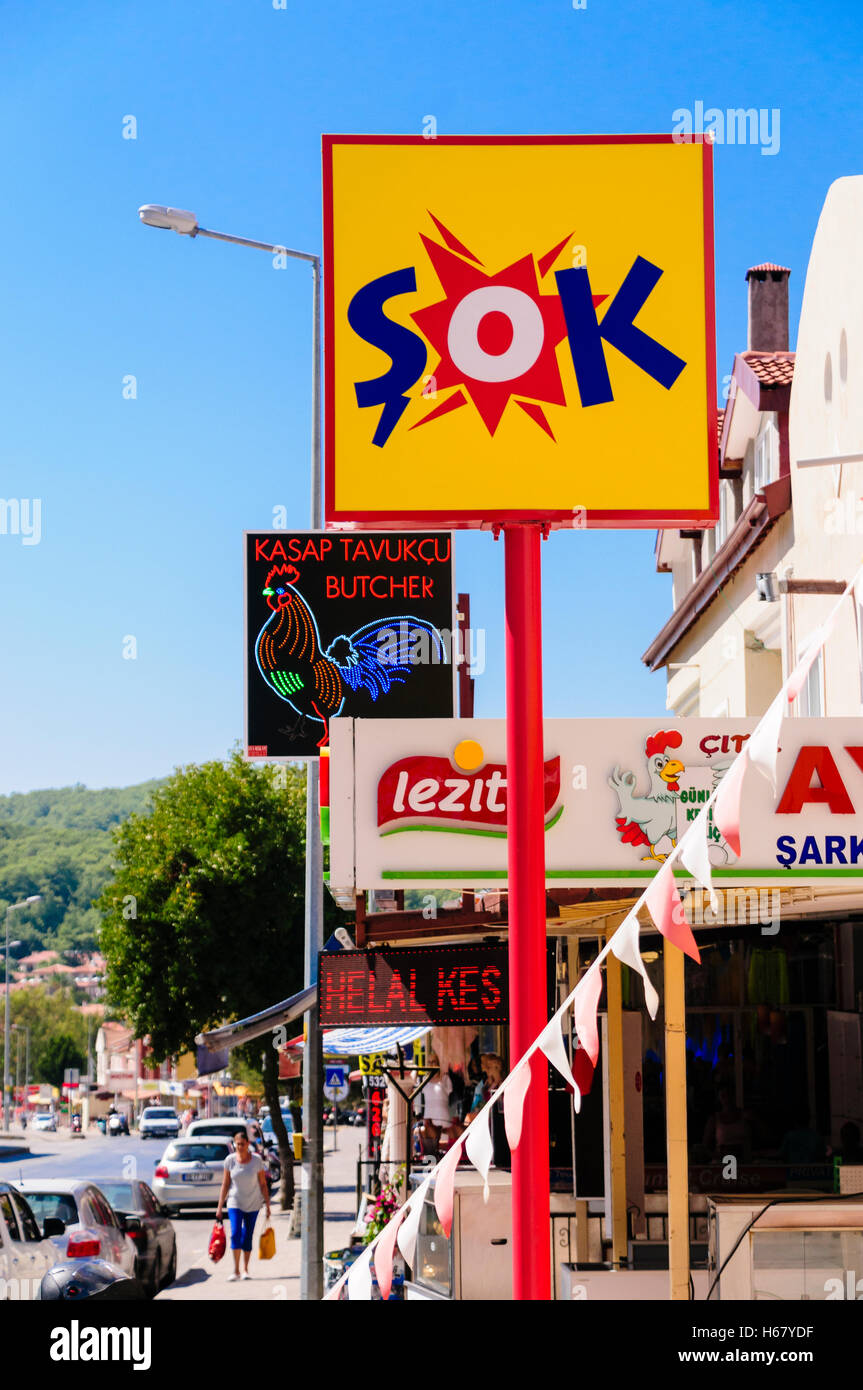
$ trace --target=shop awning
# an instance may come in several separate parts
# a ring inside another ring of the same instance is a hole
[[[322,1036],[322,1049],[325,1056],[351,1056],[382,1053],[395,1054],[398,1046],[403,1048],[426,1035],[431,1029],[431,1025],[413,1026],[341,1029],[325,1031]]]
[[[317,995],[317,986],[313,986],[256,1014],[197,1035],[196,1043],[213,1051],[232,1048],[257,1038],[295,1019],[314,1005]]]

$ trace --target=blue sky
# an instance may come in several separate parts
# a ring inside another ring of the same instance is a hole
[[[401,3],[301,5],[294,0],[149,0],[146,5],[37,6],[6,2],[0,76],[3,186],[3,330],[0,341],[0,498],[42,498],[44,536],[37,546],[0,534],[0,792],[66,784],[117,785],[166,774],[177,764],[220,756],[242,735],[242,530],[270,527],[275,506],[286,505],[291,526],[304,527],[309,512],[310,273],[301,263],[279,272],[259,253],[142,228],[135,209],[149,200],[194,209],[204,226],[317,251],[321,246],[320,139],[322,131],[420,133],[425,116],[434,114],[440,134],[667,131],[675,109],[694,105],[780,109],[780,152],[765,157],[757,146],[716,146],[716,275],[719,378],[746,342],[745,268],[764,259],[790,265],[793,340],[811,239],[829,182],[860,170],[859,74],[863,37],[856,0],[714,1],[680,7],[625,0],[522,0],[410,6]],[[670,611],[670,580],[654,573],[652,532],[557,534],[544,547],[546,713],[550,716],[662,714],[665,677],[649,675],[638,659]],[[485,534],[457,538],[457,584],[471,593],[474,624],[487,632],[487,670],[477,685],[477,715],[503,715],[502,546]],[[137,399],[122,398],[125,376],[137,378]],[[137,139],[123,139],[123,118],[136,117]],[[127,635],[137,639],[137,659],[122,658]]]

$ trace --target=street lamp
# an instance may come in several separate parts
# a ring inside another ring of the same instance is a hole
[[[304,1052],[303,1097],[305,1128],[308,1138],[308,1177],[302,1197],[301,1224],[302,1234],[301,1299],[320,1300],[323,1293],[323,1145],[322,1106],[323,1062],[317,1000],[308,1011],[306,1046]],[[142,224],[195,238],[199,235],[307,262],[312,268],[313,308],[313,366],[311,454],[311,529],[322,529],[321,404],[321,258],[313,254],[277,245],[222,233],[201,227],[194,212],[148,203],[137,210]],[[304,984],[307,989],[317,984],[317,956],[323,945],[323,861],[320,828],[318,759],[312,758],[307,763],[306,852],[305,877],[305,943]]]
[[[10,1079],[9,1059],[10,1045],[10,998],[9,975],[9,917],[12,912],[42,900],[39,894],[30,896],[24,900],[7,906],[5,916],[5,992],[4,1037],[3,1086],[3,1129],[8,1133],[10,1125],[10,1099],[9,1095]],[[19,941],[14,945],[21,945]]]

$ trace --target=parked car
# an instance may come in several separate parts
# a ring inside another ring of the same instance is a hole
[[[52,1112],[38,1112],[32,1116],[32,1127],[35,1132],[45,1131],[56,1132],[57,1128],[56,1115]]]
[[[278,1143],[272,1119],[269,1114],[263,1118],[261,1125],[261,1130],[265,1144],[270,1145],[277,1145]],[[289,1140],[290,1140],[294,1132],[292,1115],[288,1112],[282,1112],[282,1116]]]
[[[103,1260],[86,1259],[53,1266],[42,1278],[39,1297],[43,1301],[70,1301],[95,1300],[110,1301],[136,1299],[144,1298],[144,1289],[137,1278],[129,1278],[124,1270]]]
[[[138,1250],[139,1275],[147,1297],[152,1298],[163,1288],[173,1283],[176,1277],[177,1261],[176,1234],[168,1214],[147,1183],[139,1180],[94,1179],[93,1184],[103,1193],[118,1216],[138,1218],[139,1228],[128,1231]]]
[[[58,1257],[51,1238],[62,1236],[64,1229],[62,1221],[50,1218],[41,1229],[27,1200],[9,1183],[0,1181],[0,1276],[5,1282],[6,1298],[22,1297],[22,1281],[39,1281],[56,1262]]]
[[[256,1122],[249,1121],[235,1117],[223,1116],[222,1117],[204,1118],[193,1120],[189,1125],[184,1138],[190,1138],[198,1136],[223,1138],[231,1140],[236,1133],[245,1130],[250,1141],[255,1138]]]
[[[81,1259],[102,1259],[121,1268],[129,1278],[135,1278],[139,1255],[130,1234],[139,1224],[136,1217],[123,1218],[117,1215],[106,1198],[94,1184],[82,1179],[33,1179],[20,1180],[13,1185],[24,1194],[38,1221],[43,1223],[52,1218],[64,1224],[64,1231],[51,1237],[55,1252],[53,1262]]]
[[[180,1131],[180,1121],[176,1111],[171,1107],[152,1106],[144,1109],[141,1115],[138,1126],[140,1138],[157,1137],[163,1137],[167,1138],[176,1137]]]
[[[156,1164],[152,1188],[157,1200],[166,1208],[169,1215],[175,1215],[183,1207],[217,1207],[224,1169],[224,1161],[233,1150],[233,1145],[229,1136],[205,1134],[187,1135],[170,1143]]]

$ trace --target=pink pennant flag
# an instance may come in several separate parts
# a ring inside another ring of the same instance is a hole
[[[576,1034],[591,1063],[595,1065],[599,1052],[599,1039],[597,1023],[597,1011],[602,990],[602,976],[598,961],[594,961],[575,989],[573,1004],[573,1013]]]
[[[463,1134],[452,1144],[436,1170],[434,1190],[434,1203],[444,1234],[449,1237],[452,1223],[453,1197],[455,1171],[461,1155],[465,1139]]]
[[[711,908],[716,910],[718,902],[712,883],[712,872],[709,857],[708,832],[709,808],[704,806],[694,821],[688,826],[678,845],[680,862],[700,885],[709,892]]]
[[[504,1118],[507,1140],[512,1151],[517,1148],[521,1138],[524,1103],[531,1080],[530,1060],[521,1062],[507,1079],[504,1094]]]
[[[675,886],[671,864],[666,862],[653,879],[644,892],[644,899],[656,927],[664,937],[700,964],[700,954],[685,915],[683,904]]]
[[[374,1268],[381,1294],[382,1300],[388,1300],[391,1291],[393,1272],[393,1259],[398,1229],[406,1214],[406,1206],[395,1212],[379,1236],[374,1253]]]
[[[582,1096],[588,1095],[591,1089],[595,1070],[594,1064],[583,1047],[577,1047],[573,1063],[573,1072],[576,1083]]]
[[[741,853],[740,834],[742,787],[748,765],[748,754],[745,747],[723,778],[714,804],[713,815],[714,822],[734,853],[739,857]]]

